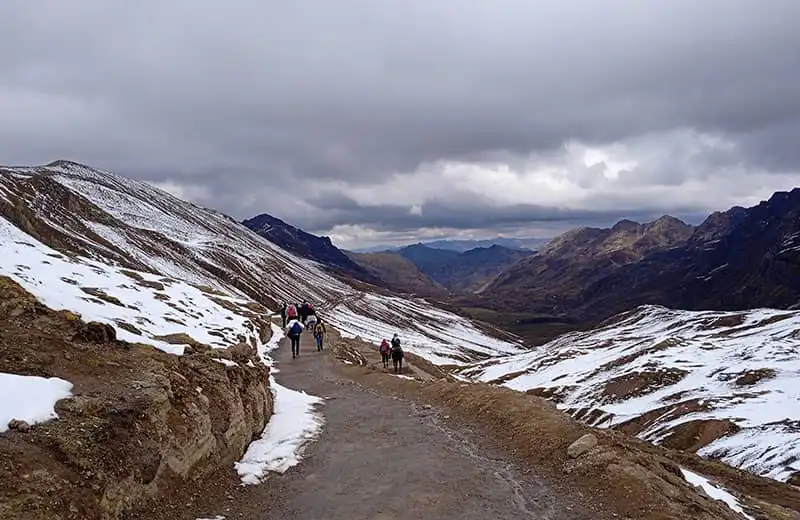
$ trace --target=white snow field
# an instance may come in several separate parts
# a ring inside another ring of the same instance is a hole
[[[566,334],[528,353],[473,364],[461,370],[460,375],[480,381],[497,383],[521,391],[537,388],[546,389],[555,394],[561,408],[597,427],[614,427],[652,412],[639,436],[656,443],[663,442],[674,428],[691,421],[714,419],[729,420],[741,429],[706,446],[698,452],[764,476],[784,481],[800,469],[800,356],[800,312],[765,309],[737,312],[696,312],[673,310],[655,306],[646,306],[621,315],[594,330]]]
[[[495,338],[481,331],[468,319],[437,308],[422,300],[413,300],[376,294],[365,293],[359,297],[339,304],[330,312],[328,319],[346,336],[360,336],[363,340],[374,343],[377,347],[383,339],[391,339],[395,332],[399,334],[404,350],[419,356],[437,365],[463,365],[471,361],[527,352],[520,342]]]
[[[128,271],[79,257],[68,257],[46,246],[0,217],[0,274],[9,276],[46,305],[57,310],[66,309],[77,313],[86,321],[99,321],[114,325],[119,339],[130,342],[147,343],[168,353],[182,354],[185,346],[171,344],[156,338],[172,334],[185,333],[198,342],[221,348],[240,343],[240,336],[258,341],[259,335],[248,318],[224,307],[213,300],[244,305],[248,300],[217,294],[213,296],[189,284],[148,273]],[[134,328],[120,328],[120,322]]]
[[[71,397],[72,383],[59,378],[46,378],[35,376],[26,376],[0,372],[0,433],[8,430],[9,423],[15,419],[24,421],[30,424],[42,423],[58,417],[54,409],[56,402],[62,399]]]

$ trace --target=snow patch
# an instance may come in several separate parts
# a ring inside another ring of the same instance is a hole
[[[214,358],[214,362],[215,361],[226,366],[227,367],[235,367],[239,365],[234,361],[222,358]]]
[[[321,398],[287,388],[277,383],[273,379],[272,384],[274,399],[274,413],[263,433],[261,438],[251,443],[241,461],[234,465],[244,485],[258,484],[269,471],[283,473],[301,461],[303,448],[317,437],[321,430],[324,421],[314,408],[323,402]]]
[[[714,500],[719,500],[725,503],[735,512],[741,515],[748,520],[754,520],[753,517],[745,513],[738,499],[726,490],[712,483],[706,478],[683,468],[680,469],[684,477],[691,485],[702,488],[705,493]]]
[[[45,378],[37,376],[28,376],[5,373],[0,373],[0,432],[7,431],[9,423],[15,419],[24,421],[30,424],[42,423],[58,417],[54,409],[56,402],[72,396],[71,391],[73,385],[68,381],[58,378]]]
[[[279,372],[268,353],[276,349],[285,335],[280,327],[272,323],[272,336],[269,342],[259,349],[259,354],[263,362],[271,367],[270,383],[274,399],[274,412],[262,434],[261,438],[251,443],[241,461],[235,463],[235,468],[241,479],[243,485],[252,485],[260,483],[268,472],[283,473],[301,461],[304,448],[320,434],[324,420],[316,408],[324,402],[322,398],[284,387],[276,382],[274,375]]]

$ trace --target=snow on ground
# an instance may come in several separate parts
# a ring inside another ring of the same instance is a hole
[[[10,422],[15,419],[24,421],[30,424],[45,422],[58,417],[54,409],[56,402],[61,399],[71,397],[72,383],[59,378],[46,378],[35,376],[27,376],[5,373],[0,373],[0,433],[6,431]]]
[[[700,487],[708,496],[715,500],[720,500],[729,506],[732,510],[748,520],[754,520],[753,517],[745,513],[738,499],[726,490],[712,483],[706,478],[683,468],[680,469],[685,479],[692,485],[696,487]]]
[[[726,418],[741,428],[739,432],[714,441],[699,452],[763,476],[784,480],[800,469],[800,387],[796,384],[800,376],[800,312],[764,309],[740,312],[682,311],[646,305],[591,331],[567,334],[529,353],[476,363],[461,370],[461,375],[485,382],[495,382],[520,391],[536,388],[553,389],[561,399],[559,407],[581,417],[590,417],[592,426],[614,427],[655,410],[664,411],[638,436],[657,443],[662,442],[677,427],[689,421]],[[695,404],[688,413],[669,413],[680,403]],[[587,410],[598,410],[602,413],[587,414]]]
[[[150,344],[168,353],[181,354],[185,346],[171,344],[157,338],[173,334],[184,333],[199,342],[215,347],[226,347],[239,342],[239,335],[258,340],[258,334],[248,318],[220,305],[245,305],[247,300],[209,293],[189,284],[148,273],[129,271],[84,258],[68,257],[39,242],[0,217],[0,273],[10,277],[48,306],[55,309],[66,309],[77,313],[86,321],[99,321],[114,325],[120,340]]]
[[[404,350],[421,357],[437,365],[463,365],[472,361],[523,352],[522,344],[495,338],[479,330],[470,320],[435,307],[422,300],[410,300],[396,297],[365,293],[360,298],[341,303],[325,315],[326,319],[337,327],[343,335],[352,337],[359,336],[364,340],[378,344],[384,339],[390,339],[397,332],[400,336]]]
[[[323,402],[321,398],[287,388],[277,383],[271,374],[271,385],[274,399],[274,413],[260,439],[252,442],[241,460],[234,465],[244,485],[251,485],[260,483],[268,472],[282,473],[300,463],[305,446],[320,434],[324,421],[322,415],[315,410]],[[268,344],[259,352],[263,360],[272,367],[270,374],[279,372],[267,354],[278,347],[280,341],[284,336],[282,329],[273,323],[273,335]]]

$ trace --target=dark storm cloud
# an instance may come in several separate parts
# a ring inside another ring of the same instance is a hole
[[[463,2],[454,0],[351,0],[239,1],[6,0],[0,10],[0,163],[43,163],[63,156],[157,183],[170,183],[204,204],[243,217],[262,211],[328,225],[363,222],[388,229],[500,224],[510,221],[547,220],[553,211],[526,204],[482,208],[490,216],[481,224],[476,216],[427,200],[418,216],[388,202],[382,209],[354,203],[347,193],[353,187],[390,182],[394,175],[447,159],[524,166],[529,156],[556,156],[566,140],[600,146],[652,136],[648,147],[659,150],[658,135],[681,129],[723,136],[734,149],[702,148],[700,156],[674,163],[668,156],[630,172],[632,184],[681,184],[727,172],[719,185],[736,185],[750,168],[796,173],[800,164],[800,81],[800,3],[795,0],[612,0]],[[559,210],[562,220],[601,218],[601,212],[587,197],[585,206]],[[322,200],[310,188],[316,183],[336,185],[341,197]],[[644,214],[655,208],[650,200],[626,200],[625,209]],[[582,172],[577,184],[591,189],[600,170]],[[290,201],[285,196],[290,182],[298,183]]]
[[[626,208],[611,210],[578,210],[527,204],[491,205],[474,197],[463,197],[456,203],[439,200],[432,200],[420,205],[414,212],[407,206],[397,205],[390,202],[377,206],[362,206],[352,199],[335,193],[312,200],[315,211],[295,216],[295,221],[300,225],[313,230],[327,230],[342,222],[366,227],[381,232],[406,232],[426,227],[432,228],[518,230],[528,223],[536,222],[547,227],[568,229],[586,225],[609,226],[624,218],[647,223],[661,216],[664,212]],[[675,214],[696,225],[704,216],[688,208],[672,208]]]

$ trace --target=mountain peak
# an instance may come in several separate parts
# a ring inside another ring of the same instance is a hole
[[[634,231],[638,230],[641,226],[639,223],[628,219],[622,219],[615,224],[611,229],[612,232],[627,232]]]

